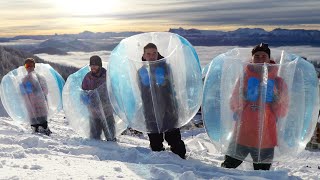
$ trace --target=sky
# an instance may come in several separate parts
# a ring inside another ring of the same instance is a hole
[[[166,31],[170,28],[179,28],[177,27],[227,31],[236,29],[240,27],[258,27],[270,30],[277,28],[320,29],[320,1],[314,0],[285,0],[281,1],[271,0],[217,0],[213,1],[195,0],[179,0],[175,1],[165,0],[152,1],[138,0],[124,0],[122,1],[114,0],[44,0],[40,1],[36,0],[11,0],[11,1],[0,1],[0,37],[10,37],[18,35],[27,35],[77,33],[87,30],[95,32],[124,31]]]

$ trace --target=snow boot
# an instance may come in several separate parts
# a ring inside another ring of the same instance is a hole
[[[183,159],[187,158],[186,157],[186,148],[184,143],[181,138],[181,136],[180,129],[174,129],[174,130],[166,132],[165,133],[165,140],[167,141],[171,148],[170,148],[172,152],[178,155]]]
[[[51,133],[52,135],[51,129],[50,131],[49,127],[44,128],[43,126],[39,126],[38,128],[38,132],[44,134],[48,136],[50,136]]]
[[[150,143],[150,147],[152,151],[164,151],[165,149],[163,145],[164,138],[163,137],[163,133],[149,133],[148,135]]]

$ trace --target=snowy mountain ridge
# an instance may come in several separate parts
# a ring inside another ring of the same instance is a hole
[[[292,29],[285,29],[277,28],[271,31],[267,31],[261,28],[241,28],[231,31],[205,30],[193,29],[186,29],[179,27],[181,28],[170,28],[169,32],[175,33],[181,35],[189,41],[195,46],[252,46],[258,43],[265,42],[271,44],[269,45],[274,47],[283,46],[301,46],[305,45],[309,46],[320,47],[320,31],[316,30]],[[72,51],[83,51],[88,52],[104,50],[111,50],[123,39],[143,32],[134,31],[120,32],[97,32],[86,31],[76,34],[65,34],[43,35],[23,35],[10,38],[0,38],[0,42],[5,43],[16,41],[29,39],[32,40],[42,40],[42,42],[31,44],[33,45],[10,45],[26,51],[32,52],[41,50],[44,54],[43,48],[55,48],[65,53]],[[53,53],[50,50],[47,54]]]
[[[316,30],[291,29],[282,29],[278,28],[271,31],[266,31],[261,28],[240,28],[236,30],[232,31],[217,31],[207,30],[187,29],[179,28],[177,29],[170,29],[169,32],[175,33],[180,35],[184,37],[190,41],[193,45],[198,46],[252,46],[258,43],[262,42],[266,42],[275,47],[280,46],[291,46],[306,45],[318,47],[320,46],[320,31]]]

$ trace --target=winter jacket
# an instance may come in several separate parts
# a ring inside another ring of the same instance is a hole
[[[38,74],[34,71],[30,73],[29,73],[22,79],[22,83],[20,85],[20,90],[24,98],[30,120],[34,118],[42,117],[46,117],[48,113],[48,106],[47,101],[48,89],[46,81],[44,77]],[[33,122],[31,122],[32,126]]]
[[[278,119],[285,117],[288,111],[288,107],[289,101],[287,85],[281,77],[277,76],[278,67],[272,66],[268,66],[268,75],[266,95],[262,95],[262,97],[267,97],[263,100],[260,99],[260,93],[264,92],[259,84],[262,82],[263,73],[258,70],[254,70],[260,65],[246,65],[243,81],[240,84],[240,80],[237,81],[235,88],[232,94],[230,103],[232,111],[235,113],[237,120],[234,133],[237,143],[245,146],[259,148],[274,148],[277,144],[277,129],[276,124]]]
[[[98,73],[99,74],[93,74],[91,71],[86,74],[82,82],[82,89],[85,90],[93,90],[95,89],[106,82],[106,69],[102,67]]]
[[[99,74],[93,74],[91,71],[86,74],[82,82],[82,89],[85,90],[82,95],[82,100],[87,99],[85,104],[87,104],[90,111],[93,118],[101,118],[101,111],[103,111],[105,115],[106,116],[110,116],[113,114],[113,110],[108,96],[108,93],[106,81],[106,69],[102,67],[98,73]]]
[[[160,62],[150,63],[145,65],[138,70],[139,87],[141,92],[141,96],[143,104],[143,110],[146,122],[147,131],[152,133],[159,132],[164,132],[171,129],[175,127],[178,121],[178,110],[176,105],[177,101],[173,93],[172,81],[171,72],[169,67],[164,60]],[[163,58],[160,54],[158,60]]]

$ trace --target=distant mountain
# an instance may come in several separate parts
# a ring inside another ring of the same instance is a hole
[[[180,35],[184,37],[190,41],[193,45],[198,46],[225,46],[229,45],[234,46],[250,46],[258,44],[256,43],[264,42],[268,43],[272,46],[297,46],[301,45],[320,46],[320,31],[316,30],[300,30],[298,29],[294,30],[282,29],[278,28],[273,30],[269,32],[263,29],[259,28],[252,28],[254,29],[246,28],[241,28],[234,31],[227,31],[229,32],[207,30],[187,29],[179,28],[177,29],[170,29],[169,32],[175,33]]]
[[[66,80],[69,75],[77,71],[79,69],[74,67],[68,66],[66,66],[59,64],[45,61],[34,55],[30,53],[3,46],[0,46],[0,82],[2,79],[2,77],[10,71],[18,67],[23,65],[25,59],[29,57],[31,57],[35,59],[37,63],[47,63],[51,65],[57,72],[59,72],[62,77]]]
[[[1,38],[0,36],[0,42],[7,42],[12,40],[27,39],[40,40],[57,39],[61,39],[59,40],[66,39],[107,39],[117,37],[127,37],[138,34],[142,33],[144,33],[140,31],[136,31],[116,32],[95,32],[86,31],[76,34],[64,34],[44,35],[22,35],[9,38]]]
[[[72,51],[83,51],[87,52],[94,51],[96,46],[97,45],[88,42],[77,40],[79,39],[67,38],[51,38],[53,39],[49,39],[39,44],[39,48],[52,48],[57,49],[61,51],[67,52]]]
[[[179,28],[177,29],[169,29],[169,32],[178,34],[184,37],[188,40],[195,46],[252,46],[262,42],[268,43],[272,46],[293,46],[308,45],[318,47],[320,46],[320,31],[314,30],[301,30],[297,29],[293,30],[283,29],[278,28],[271,31],[266,31],[261,28],[240,28],[236,30],[227,32],[223,31],[190,29]],[[18,36],[11,38],[0,38],[0,42],[6,42],[23,40],[28,39],[38,40],[43,42],[31,44],[19,44],[10,46],[21,50],[33,53],[63,54],[72,51],[79,51],[88,52],[106,50],[110,51],[123,39],[143,32],[95,32],[85,31],[78,34],[64,34],[46,35]]]
[[[107,50],[111,51],[121,40],[127,37],[138,34],[143,32],[106,32],[102,33],[100,32],[96,33],[88,31],[83,32],[78,34],[65,34],[57,35],[59,34],[51,35],[38,35],[40,36],[34,35],[29,36],[27,35],[22,36],[18,36],[11,38],[0,38],[0,42],[6,42],[24,40],[30,39],[35,40],[44,40],[37,44],[20,44],[8,45],[6,46],[16,48],[18,49],[36,54],[38,53],[57,54],[59,55],[67,53],[65,52],[76,51],[89,52],[96,51]]]
[[[42,47],[44,48],[39,48],[32,51],[31,53],[34,54],[39,54],[44,53],[52,55],[67,55],[68,53],[59,49],[52,47]]]

